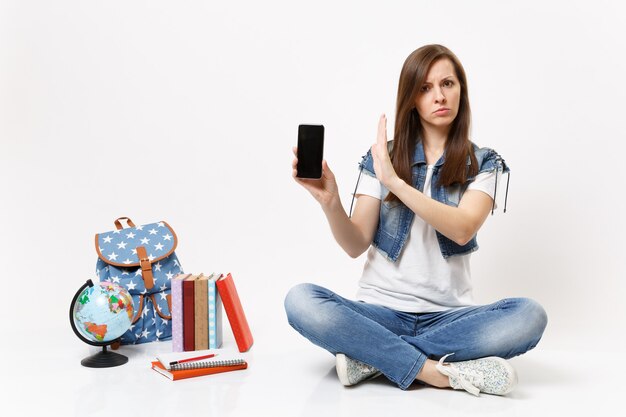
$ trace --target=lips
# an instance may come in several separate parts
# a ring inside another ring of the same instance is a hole
[[[439,115],[447,115],[450,111],[450,109],[448,108],[443,107],[438,109],[434,112],[434,114]]]

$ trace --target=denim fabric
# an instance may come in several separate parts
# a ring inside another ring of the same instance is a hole
[[[408,389],[422,368],[427,358],[436,360],[449,353],[454,353],[448,361],[453,362],[492,356],[510,358],[519,355],[535,347],[539,341],[547,324],[547,316],[543,308],[535,301],[525,298],[515,298],[505,299],[489,305],[468,307],[432,313],[406,313],[393,310],[383,306],[348,300],[322,287],[312,284],[300,284],[291,289],[285,300],[285,308],[290,325],[310,341],[334,354],[341,353],[374,367],[402,389]]]
[[[407,240],[415,213],[399,201],[389,202],[383,201],[389,191],[382,185],[383,193],[378,226],[372,244],[388,259],[395,262],[398,258]],[[445,154],[435,163],[431,184],[431,198],[450,206],[457,207],[468,185],[475,177],[468,178],[465,184],[458,184],[448,187],[437,186],[440,170],[445,161]],[[473,145],[474,152],[479,168],[479,173],[498,171],[507,174],[510,170],[504,161],[494,150]],[[436,231],[436,234],[442,255],[445,259],[451,256],[468,254],[478,249],[478,245],[475,236],[465,245],[459,245]],[[422,141],[416,144],[413,160],[412,174],[414,187],[420,191],[423,191],[427,168]],[[376,176],[373,165],[373,160],[370,149],[359,164],[361,169],[371,176]],[[388,144],[389,149],[393,146],[393,141]],[[468,156],[467,165],[471,165],[471,161]]]

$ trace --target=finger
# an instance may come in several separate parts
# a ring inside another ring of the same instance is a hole
[[[387,139],[386,134],[386,118],[384,114],[380,117],[378,126],[377,143],[381,144],[386,146]]]
[[[383,118],[385,125],[383,130],[385,131],[385,146],[387,146],[387,117],[383,112]]]
[[[326,160],[323,160],[322,163],[322,168],[324,175],[325,176],[332,179],[333,177],[334,179],[334,175],[331,169],[330,169]]]
[[[317,190],[318,184],[319,181],[315,180],[305,179],[295,177],[296,182],[304,188],[309,192],[315,196]]]
[[[304,179],[297,176],[297,170],[295,170],[292,172],[292,176],[296,183],[303,187],[308,191],[311,192],[311,186],[307,179]]]
[[[295,145],[293,148],[292,146],[292,151],[295,157],[296,156],[297,158],[297,148]]]

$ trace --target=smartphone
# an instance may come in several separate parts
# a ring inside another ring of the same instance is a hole
[[[324,137],[324,125],[308,125],[300,124],[298,130],[298,135],[297,156],[298,160],[297,167],[297,177],[301,178],[320,179],[322,175],[322,165]]]

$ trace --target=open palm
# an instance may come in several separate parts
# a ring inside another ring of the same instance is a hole
[[[380,117],[378,126],[377,139],[376,143],[372,145],[371,150],[373,161],[374,169],[377,179],[388,188],[393,181],[397,180],[398,177],[393,167],[389,154],[387,146],[387,141],[386,124],[387,120],[384,114]]]

